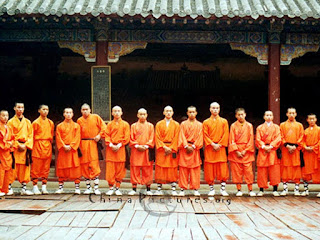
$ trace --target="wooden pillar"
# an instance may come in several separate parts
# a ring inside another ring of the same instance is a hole
[[[280,124],[280,44],[269,44],[268,63],[268,68],[269,72],[268,79],[268,105],[269,109],[273,112],[274,116],[274,121],[276,124]]]
[[[96,62],[98,66],[107,65],[108,63],[108,42],[106,41],[97,41],[96,44]]]

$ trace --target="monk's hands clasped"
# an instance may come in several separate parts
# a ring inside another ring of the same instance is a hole
[[[165,154],[166,156],[172,153],[172,149],[166,146],[163,146],[164,150],[165,150]]]
[[[137,147],[136,147],[138,151],[143,152],[147,150],[147,148],[143,145],[137,145]]]
[[[94,141],[97,142],[101,139],[101,137],[99,133],[98,135],[94,137]]]
[[[306,146],[305,149],[307,152],[313,152],[313,147],[310,147]]]
[[[214,151],[219,151],[221,147],[221,145],[219,144],[217,144],[213,142],[214,143],[211,143],[212,148],[213,146]]]
[[[194,150],[195,149],[191,146],[187,146],[186,149],[187,154],[191,154]]]
[[[19,144],[18,147],[18,151],[21,152],[25,151],[26,149],[26,148],[25,144]]]
[[[72,149],[70,145],[64,145],[63,147],[65,152],[70,152],[71,150]]]
[[[243,156],[242,152],[238,151],[236,151],[236,154],[238,158],[243,158],[244,154]]]
[[[296,146],[287,145],[286,147],[288,150],[291,155],[296,149]]]

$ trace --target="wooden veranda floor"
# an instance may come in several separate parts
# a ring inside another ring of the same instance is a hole
[[[119,197],[95,196],[90,197],[85,195],[64,194],[60,195],[32,196],[26,197],[16,196],[0,199],[0,239],[54,239],[58,240],[65,239],[153,239],[266,239],[320,239],[320,199],[313,197],[296,197],[290,196],[277,198],[269,196],[258,198],[243,197],[239,198],[233,196],[224,198],[218,196],[214,198],[200,197],[182,197],[172,198],[168,196],[158,197],[148,197],[144,198],[137,196],[130,198],[126,196]]]

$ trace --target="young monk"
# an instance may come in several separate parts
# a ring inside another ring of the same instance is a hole
[[[49,194],[48,193],[46,186],[50,169],[50,165],[52,158],[52,143],[54,131],[54,124],[51,120],[47,118],[49,111],[49,107],[46,105],[40,105],[38,111],[40,115],[32,124],[33,129],[34,133],[34,144],[32,152],[32,159],[33,161],[31,169],[31,176],[33,184],[33,193],[37,195],[41,194],[39,190],[37,185],[38,179],[42,179],[42,194]]]
[[[15,146],[18,146],[14,151],[14,157],[15,161],[12,178],[10,180],[9,190],[7,195],[12,195],[13,191],[11,185],[17,177],[17,180],[22,184],[21,195],[33,195],[33,192],[26,189],[27,184],[30,180],[30,174],[31,160],[32,162],[31,155],[31,151],[33,147],[33,130],[31,122],[23,116],[24,110],[24,103],[16,103],[14,107],[15,112],[15,116],[9,120],[7,125],[12,129],[14,134],[15,140]]]
[[[268,187],[268,178],[272,187],[273,185],[273,196],[280,196],[277,191],[278,185],[280,182],[280,160],[278,159],[276,150],[280,147],[281,141],[280,127],[273,123],[273,111],[265,111],[264,117],[265,123],[258,126],[256,133],[256,145],[259,150],[257,158],[257,168],[258,166],[257,175],[257,181],[260,191],[257,196],[264,196],[264,189]]]
[[[200,151],[203,145],[202,122],[197,121],[196,117],[197,113],[196,107],[190,106],[187,110],[188,120],[183,121],[180,126],[180,130],[178,143],[179,151],[179,185],[181,189],[179,196],[185,196],[184,189],[188,189],[188,184],[190,184],[190,189],[194,190],[194,196],[201,196],[198,190],[200,187],[200,168],[201,164]],[[188,180],[190,176],[190,181]]]
[[[295,120],[297,114],[295,108],[288,108],[287,113],[288,120],[280,124],[281,137],[282,141],[281,148],[282,152],[281,167],[281,175],[283,183],[283,190],[280,195],[282,196],[286,196],[288,192],[288,188],[287,183],[288,181],[293,180],[295,183],[294,196],[300,196],[299,189],[299,185],[301,177],[300,156],[300,151],[302,147],[304,132],[303,125]]]
[[[130,138],[130,125],[125,121],[121,117],[123,113],[121,107],[116,106],[112,108],[112,112],[113,120],[109,122],[104,133],[106,146],[106,179],[109,184],[109,190],[106,194],[110,196],[114,193],[119,196],[122,195],[121,191],[119,190],[122,180],[125,176],[126,172],[125,164],[126,158],[125,145],[129,144]],[[114,192],[114,184],[116,188]]]
[[[70,180],[75,182],[75,194],[80,194],[80,187],[79,189],[81,173],[80,162],[78,155],[78,150],[80,143],[80,126],[72,120],[73,116],[73,108],[65,108],[63,116],[65,118],[63,122],[57,125],[56,134],[56,142],[58,150],[59,150],[56,167],[56,174],[59,180],[59,188],[55,193],[59,194],[63,193],[63,186],[65,181]]]
[[[178,146],[179,128],[179,123],[173,120],[172,117],[174,113],[172,106],[166,106],[164,109],[163,114],[165,118],[157,123],[155,130],[156,157],[155,176],[155,180],[158,184],[158,188],[154,195],[163,195],[162,188],[162,184],[171,183],[172,187],[172,195],[175,196],[177,195],[176,188],[176,183],[178,179],[178,160],[177,156]]]
[[[309,114],[307,118],[307,123],[308,121],[309,126],[304,132],[303,145],[302,143],[303,149],[303,155],[305,166],[302,167],[302,178],[304,182],[304,192],[301,193],[301,196],[305,196],[309,195],[308,185],[311,180],[315,183],[320,183],[320,167],[318,159],[320,139],[320,127],[316,125],[317,119],[315,114]],[[320,193],[316,196],[320,197]]]
[[[212,102],[210,106],[211,117],[207,119],[203,122],[203,130],[205,149],[204,154],[205,152],[204,172],[206,181],[209,185],[210,189],[208,196],[215,196],[214,184],[215,178],[221,182],[221,187],[220,192],[222,196],[229,196],[225,189],[226,187],[226,181],[229,177],[229,171],[227,163],[227,159],[226,148],[228,146],[229,128],[227,120],[219,116],[220,106],[217,102]]]
[[[82,155],[80,158],[82,176],[85,178],[87,187],[83,194],[90,194],[92,191],[91,184],[92,180],[94,184],[94,193],[99,196],[101,193],[99,190],[99,176],[101,172],[99,162],[99,156],[98,151],[100,151],[97,144],[101,138],[102,133],[106,127],[106,125],[99,115],[95,114],[91,114],[91,110],[89,104],[83,104],[81,108],[82,117],[81,117],[76,121],[80,125],[81,133],[81,138],[80,147]]]
[[[241,184],[244,178],[248,186],[249,196],[253,197],[257,195],[252,191],[252,185],[254,180],[254,176],[252,166],[252,162],[255,160],[254,155],[254,141],[253,128],[252,124],[245,120],[246,114],[245,110],[242,108],[238,108],[235,112],[235,116],[238,120],[232,124],[230,129],[229,144],[228,150],[229,154],[228,158],[231,163],[232,180],[236,184],[238,192],[237,192],[236,196],[242,196],[243,194],[241,190]]]
[[[0,113],[0,197],[3,196],[8,193],[9,187],[9,180],[12,179],[12,173],[13,175],[12,167],[12,163],[13,161],[12,156],[14,141],[14,135],[12,129],[6,125],[9,117],[8,111],[4,110],[1,110]]]
[[[130,144],[131,150],[130,163],[130,167],[131,181],[133,190],[128,193],[128,195],[135,195],[136,193],[137,184],[146,185],[147,192],[145,193],[148,195],[152,195],[150,187],[153,180],[153,162],[149,157],[149,148],[154,148],[154,127],[152,123],[147,122],[147,111],[143,108],[139,109],[137,114],[138,120],[137,122],[131,125]]]

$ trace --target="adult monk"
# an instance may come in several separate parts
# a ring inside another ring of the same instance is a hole
[[[52,143],[54,131],[54,124],[51,120],[47,118],[49,111],[49,107],[46,105],[40,105],[38,111],[40,115],[32,124],[33,129],[34,133],[34,144],[32,154],[32,159],[33,161],[31,169],[31,176],[33,184],[33,193],[37,195],[41,194],[39,190],[37,185],[38,179],[42,179],[42,194],[49,194],[48,193],[46,186],[50,169],[50,165],[52,158]]]
[[[109,122],[107,126],[104,134],[106,146],[106,179],[109,184],[109,191],[105,194],[110,195],[114,193],[119,196],[122,195],[121,191],[119,190],[122,180],[125,176],[126,172],[125,164],[126,158],[125,145],[129,144],[130,138],[130,125],[120,117],[124,114],[123,113],[121,107],[117,106],[112,108],[112,112],[113,120]],[[113,189],[115,184],[115,190]]]
[[[6,125],[9,117],[8,111],[4,110],[1,110],[0,113],[0,197],[6,195],[4,194],[8,193],[9,187],[9,180],[12,179],[12,173],[13,175],[12,167],[12,163],[13,161],[12,156],[14,141],[14,135],[12,129],[8,126]]]
[[[130,162],[130,167],[131,181],[133,190],[128,193],[128,195],[135,195],[136,193],[137,184],[146,185],[147,192],[145,193],[148,195],[152,195],[150,187],[152,183],[153,179],[153,163],[152,159],[149,159],[149,148],[154,148],[154,127],[152,123],[147,122],[147,117],[148,115],[146,109],[142,108],[139,109],[137,114],[138,120],[137,122],[131,125],[130,142],[131,151]]]
[[[96,114],[91,114],[91,110],[89,104],[83,104],[81,107],[82,118],[81,116],[76,122],[80,125],[81,131],[81,138],[80,147],[82,155],[80,158],[82,176],[85,178],[87,188],[84,192],[84,194],[89,194],[92,192],[91,183],[92,180],[94,184],[94,193],[99,196],[101,193],[98,188],[99,186],[99,176],[101,171],[99,163],[99,153],[102,149],[101,144],[98,150],[98,142],[100,141],[102,133],[106,127],[106,125],[100,116]]]
[[[26,189],[27,184],[30,180],[30,174],[31,160],[32,162],[31,155],[31,151],[33,147],[33,130],[31,122],[23,116],[24,110],[24,103],[16,103],[14,107],[15,112],[15,116],[9,120],[7,125],[12,129],[14,134],[15,140],[15,146],[18,146],[14,151],[14,157],[15,161],[13,173],[13,177],[10,180],[9,190],[7,195],[12,195],[13,191],[11,187],[11,183],[17,178],[20,183],[22,184],[21,195],[33,195],[33,193]]]
[[[229,171],[227,163],[227,159],[226,148],[228,146],[229,128],[227,120],[219,116],[220,106],[217,102],[212,102],[210,106],[211,117],[207,119],[203,122],[203,131],[205,148],[204,155],[205,153],[204,172],[206,181],[209,185],[210,189],[208,196],[215,196],[214,184],[215,178],[221,182],[221,187],[220,192],[222,196],[229,196],[225,189],[226,187],[226,182],[229,177]]]
[[[230,129],[229,142],[229,146],[228,148],[229,154],[228,158],[231,163],[232,180],[236,184],[238,192],[237,192],[236,196],[242,196],[241,185],[243,178],[247,184],[249,192],[249,196],[253,197],[257,195],[252,191],[252,185],[254,180],[254,176],[252,167],[252,163],[255,159],[254,154],[254,141],[253,128],[252,124],[245,120],[246,114],[245,110],[242,108],[238,108],[235,112],[235,116],[238,120],[232,124]]]
[[[302,178],[304,182],[304,192],[301,193],[301,196],[305,196],[309,195],[308,185],[311,180],[315,183],[320,183],[320,165],[318,159],[320,139],[320,127],[316,125],[317,119],[315,114],[309,114],[307,118],[307,123],[308,121],[309,127],[304,131],[303,146],[303,155],[305,166],[302,167]],[[320,194],[317,195],[320,197]]]
[[[299,185],[301,177],[300,155],[300,151],[302,148],[304,132],[304,129],[301,123],[300,123],[295,120],[297,113],[295,108],[288,108],[287,113],[288,120],[280,124],[281,137],[282,141],[281,148],[282,152],[281,167],[281,175],[283,183],[283,190],[280,195],[282,196],[286,196],[288,192],[288,188],[287,183],[288,181],[293,180],[295,183],[294,196],[300,196],[299,189]]]
[[[197,121],[196,117],[197,113],[196,107],[190,106],[187,110],[188,119],[182,122],[180,126],[180,130],[178,143],[179,153],[179,186],[181,189],[179,196],[184,196],[184,190],[188,188],[189,183],[190,185],[190,189],[194,190],[194,196],[201,196],[198,190],[200,187],[200,171],[201,165],[200,150],[203,146],[203,142],[202,123]]]
[[[58,176],[59,184],[59,188],[55,193],[59,194],[63,193],[63,186],[65,181],[70,180],[75,182],[75,194],[80,194],[80,187],[79,189],[81,175],[80,160],[78,156],[78,150],[80,143],[80,126],[72,120],[73,116],[73,108],[65,108],[63,114],[64,118],[65,118],[63,122],[57,125],[56,134],[56,142],[58,150],[59,150],[56,167],[56,175]]]
[[[260,191],[257,196],[264,196],[264,189],[268,187],[268,178],[272,187],[273,185],[273,196],[280,196],[277,191],[278,185],[281,179],[280,174],[280,160],[278,159],[276,150],[280,147],[281,141],[280,127],[273,123],[273,111],[265,111],[264,118],[265,122],[257,127],[256,134],[256,145],[259,150],[257,158],[257,181]]]
[[[172,195],[175,196],[177,195],[176,188],[176,183],[178,179],[178,160],[177,156],[178,146],[179,128],[179,123],[173,120],[172,117],[174,113],[172,106],[166,106],[164,109],[163,114],[165,118],[157,123],[155,130],[156,157],[155,176],[155,180],[158,184],[158,188],[154,195],[163,195],[162,188],[162,184],[171,183],[172,189]]]

